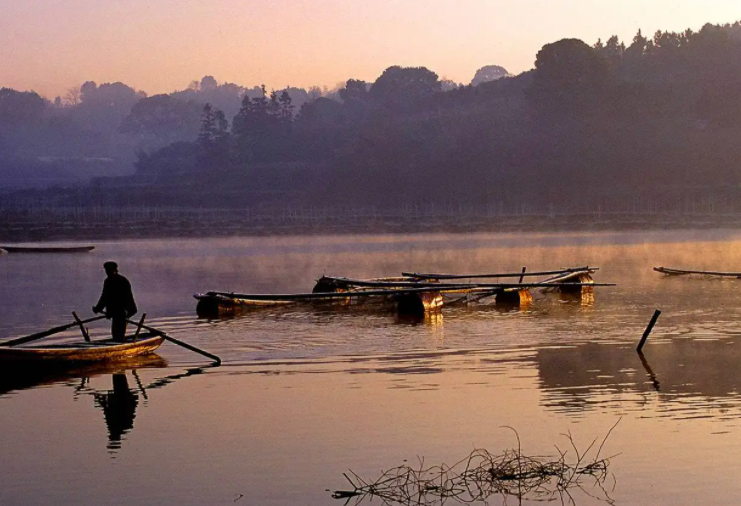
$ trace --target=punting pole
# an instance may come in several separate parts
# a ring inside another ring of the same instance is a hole
[[[145,325],[142,322],[141,327],[157,335],[158,335],[171,342],[189,350],[200,354],[215,361],[215,365],[221,365],[221,358],[194,346],[172,337],[162,331]],[[135,325],[139,325],[139,322],[135,322],[128,319],[126,321]]]
[[[660,310],[656,309],[637,347],[636,352],[641,353],[644,345],[649,336],[661,312]]]

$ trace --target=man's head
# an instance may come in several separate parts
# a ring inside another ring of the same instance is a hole
[[[115,274],[118,272],[118,266],[116,262],[110,261],[106,261],[103,265],[105,271],[108,276]]]

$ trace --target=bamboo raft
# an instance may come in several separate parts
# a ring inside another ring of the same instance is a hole
[[[741,279],[741,272],[725,272],[711,271],[689,270],[685,270],[662,267],[654,267],[653,270],[660,273],[670,276],[691,275],[699,275],[719,277],[729,277]]]
[[[215,291],[193,294],[198,302],[196,310],[199,316],[206,317],[233,314],[238,310],[253,308],[286,306],[300,304],[351,304],[387,308],[394,307],[399,313],[420,315],[440,311],[444,305],[453,305],[477,302],[493,296],[497,304],[527,304],[533,301],[531,289],[557,290],[564,293],[593,293],[594,286],[614,286],[613,284],[595,283],[591,275],[599,268],[589,267],[579,267],[552,271],[528,272],[524,269],[516,273],[478,274],[471,275],[404,273],[400,277],[365,279],[325,276],[318,279],[311,293],[273,294],[249,294]],[[485,282],[486,278],[507,278],[518,277],[518,282]],[[524,277],[549,276],[535,282],[525,282]]]

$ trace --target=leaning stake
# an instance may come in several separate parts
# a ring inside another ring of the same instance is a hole
[[[661,310],[656,309],[637,347],[636,351],[640,353],[644,345],[658,318],[661,313]]]
[[[187,349],[205,356],[215,361],[215,365],[221,365],[221,359],[217,356],[184,342],[174,338],[162,331],[137,322],[127,319],[126,321],[135,325],[139,325],[143,328],[162,337],[171,342]]]

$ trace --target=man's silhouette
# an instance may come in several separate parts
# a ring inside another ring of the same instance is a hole
[[[104,282],[102,294],[96,306],[93,307],[93,312],[97,314],[104,311],[109,319],[111,319],[111,333],[114,341],[125,342],[126,324],[126,319],[132,317],[137,311],[130,283],[126,278],[118,273],[118,265],[114,262],[110,261],[104,263],[104,267],[107,277]]]
[[[114,451],[120,448],[123,435],[124,435],[133,429],[136,412],[139,401],[139,396],[133,391],[129,389],[127,378],[124,373],[112,374],[113,389],[103,394],[99,393],[94,394],[96,404],[103,409],[105,420],[109,434],[109,442],[107,446],[110,451]]]

